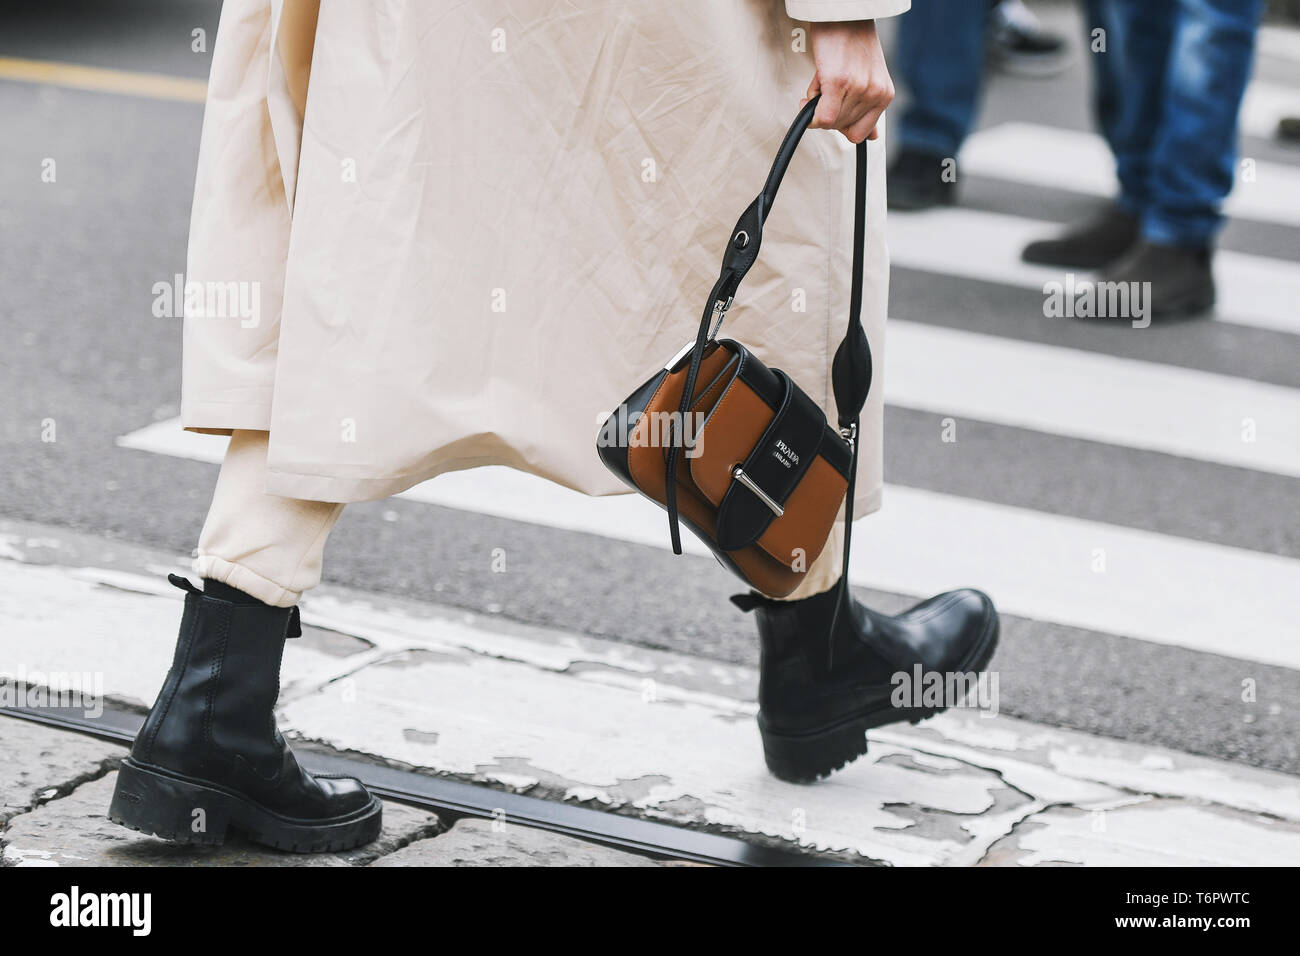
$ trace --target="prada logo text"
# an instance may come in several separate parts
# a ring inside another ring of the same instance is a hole
[[[782,440],[778,439],[775,444],[774,457],[788,468],[799,464],[800,459],[798,453],[786,443]]]

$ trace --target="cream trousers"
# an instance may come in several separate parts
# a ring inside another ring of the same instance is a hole
[[[199,540],[195,573],[230,585],[272,606],[289,607],[298,603],[302,593],[320,583],[325,542],[343,510],[343,504],[279,497],[265,493],[268,432],[237,430],[232,435],[217,482],[213,500]],[[821,554],[808,570],[804,582],[786,599],[794,600],[825,592],[839,580],[843,537],[842,523],[837,523]]]

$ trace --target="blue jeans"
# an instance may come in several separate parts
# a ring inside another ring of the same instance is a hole
[[[1092,54],[1096,63],[1095,104],[1098,121],[1116,159],[1121,205],[1140,218],[1144,237],[1163,244],[1208,245],[1222,224],[1220,205],[1234,184],[1237,155],[1237,120],[1242,97],[1251,72],[1255,35],[1263,0],[1087,0],[1089,30],[1106,30],[1106,53]]]
[[[973,125],[981,91],[988,4],[979,0],[914,0],[912,9],[900,18],[894,67],[910,94],[909,103],[889,133],[906,148],[942,157],[954,157]]]
[[[1237,115],[1253,61],[1254,39],[1264,0],[1086,0],[1090,51],[1094,28],[1105,29],[1106,53],[1089,53],[1095,67],[1095,109],[1100,127],[1115,156],[1120,187],[1119,203],[1140,218],[1144,237],[1161,243],[1202,245],[1210,242],[1222,223],[1219,207],[1233,185],[1237,151]],[[890,134],[906,148],[946,157],[955,156],[974,123],[980,95],[987,7],[977,0],[916,0],[911,11],[901,17],[895,65],[912,98]]]

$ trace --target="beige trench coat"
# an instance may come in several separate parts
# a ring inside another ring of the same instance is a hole
[[[187,289],[240,286],[246,308],[186,307],[182,424],[195,431],[270,430],[268,493],[298,498],[349,502],[392,495],[441,472],[491,464],[511,465],[596,496],[628,490],[600,463],[594,448],[600,421],[693,335],[732,225],[755,196],[814,70],[801,20],[865,19],[901,13],[910,0],[754,0],[324,0],[225,0],[214,50],[191,224]],[[852,147],[838,132],[810,131],[793,162],[766,227],[760,259],[742,287],[723,330],[789,373],[833,415],[828,367],[848,315],[854,165]],[[887,277],[883,137],[870,145],[869,221],[863,318],[876,363],[876,380],[862,418],[858,515],[878,508],[881,484],[882,380]]]

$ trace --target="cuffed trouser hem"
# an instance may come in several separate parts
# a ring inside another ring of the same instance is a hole
[[[1192,226],[1171,223],[1155,217],[1146,217],[1140,226],[1143,238],[1150,242],[1172,246],[1204,248],[1213,246],[1221,224],[1218,220]]]
[[[224,583],[272,606],[289,607],[296,604],[304,592],[319,583],[325,541],[343,509],[343,504],[300,500],[265,493],[268,435],[264,432],[235,430],[230,440],[213,495],[212,504],[199,539],[194,570],[205,577]]]
[[[1147,241],[1163,245],[1193,247],[1211,247],[1225,222],[1218,210],[1207,210],[1202,214],[1195,214],[1183,217],[1171,217],[1130,195],[1122,192],[1115,202],[1120,208],[1139,219],[1142,238]]]
[[[298,604],[303,592],[286,588],[266,578],[247,568],[214,555],[200,554],[193,563],[194,572],[206,579],[211,579],[231,586],[269,605],[277,607],[292,607]]]

